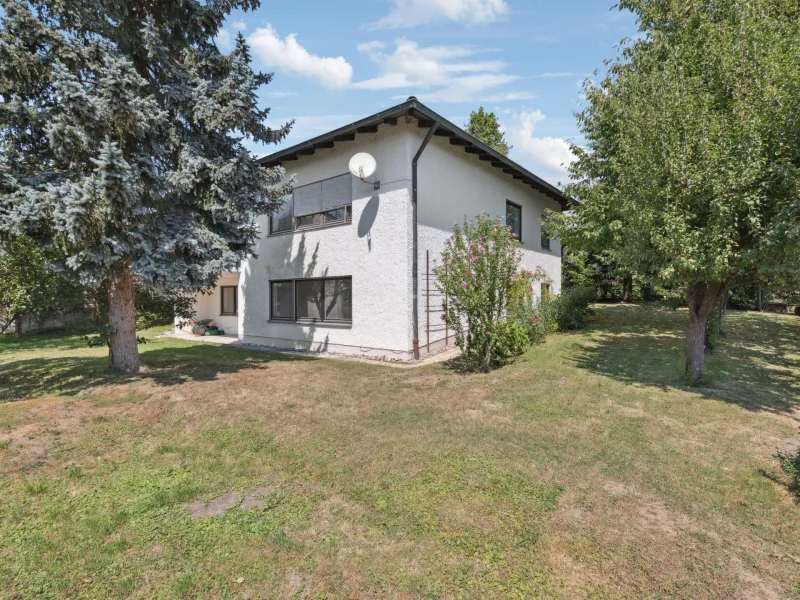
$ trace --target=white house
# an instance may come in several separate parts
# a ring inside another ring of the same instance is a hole
[[[313,351],[322,351],[409,360],[455,342],[441,320],[443,297],[437,292],[432,272],[454,223],[483,212],[505,218],[520,236],[523,248],[522,269],[542,268],[548,276],[553,293],[560,294],[561,252],[559,242],[542,236],[540,220],[547,211],[563,211],[570,201],[559,190],[506,157],[499,154],[411,97],[405,103],[261,159],[265,167],[280,165],[297,178],[293,194],[280,211],[260,223],[264,233],[255,250],[257,257],[245,261],[238,273],[224,274],[211,295],[199,295],[196,303],[197,319],[214,319],[218,326],[245,343]],[[365,182],[349,174],[350,157],[359,152],[369,152],[377,161],[377,172]]]

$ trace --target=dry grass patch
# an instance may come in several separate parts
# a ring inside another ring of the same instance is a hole
[[[124,380],[109,375],[102,351],[88,350],[67,336],[36,336],[22,342],[0,340],[0,598],[134,597],[481,598],[791,598],[800,595],[797,565],[784,557],[800,555],[800,509],[773,455],[797,440],[800,399],[800,327],[795,319],[770,315],[732,315],[721,353],[709,359],[710,385],[702,388],[684,388],[680,372],[683,314],[627,307],[605,307],[585,333],[555,336],[514,364],[491,374],[463,375],[445,365],[403,370],[374,364],[279,355],[156,338],[141,349],[147,372]],[[249,492],[265,492],[248,504]]]

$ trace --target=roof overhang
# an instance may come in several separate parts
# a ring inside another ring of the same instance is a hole
[[[565,210],[576,204],[575,200],[565,195],[557,188],[477,139],[412,97],[408,101],[327,133],[259,159],[261,165],[269,168],[315,154],[318,149],[333,148],[337,142],[353,141],[359,133],[377,133],[379,126],[396,126],[400,118],[406,119],[410,123],[415,119],[419,128],[427,129],[437,122],[436,136],[449,138],[449,143],[453,146],[463,148],[464,152],[471,154],[507,175],[557,201]]]

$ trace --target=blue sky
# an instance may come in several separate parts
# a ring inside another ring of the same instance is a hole
[[[255,68],[276,73],[274,81],[260,91],[261,104],[272,108],[272,124],[295,118],[296,126],[283,146],[300,142],[399,103],[412,94],[457,125],[464,125],[470,112],[481,105],[497,113],[513,149],[512,158],[553,183],[566,180],[562,163],[569,160],[568,138],[580,141],[573,112],[579,108],[582,94],[579,83],[598,69],[603,73],[603,60],[616,55],[620,40],[637,32],[631,14],[610,10],[613,0],[320,0],[298,0],[278,3],[266,0],[256,12],[232,14],[217,41],[222,51],[230,49],[236,31],[242,31],[252,46]],[[260,155],[276,149],[251,146]]]

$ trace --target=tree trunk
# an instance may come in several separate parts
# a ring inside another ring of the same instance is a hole
[[[690,321],[686,343],[686,357],[685,372],[687,377],[695,382],[700,380],[703,376],[706,344],[707,340],[707,330],[709,318],[714,309],[723,290],[723,285],[716,283],[697,283],[690,286],[687,296],[687,304],[690,315]]]
[[[622,284],[622,299],[624,303],[632,303],[633,299],[633,283],[632,276],[628,275],[623,277]]]
[[[727,314],[729,297],[730,293],[727,286],[720,300],[720,314],[718,334],[721,336],[725,335],[723,324],[724,319]]]
[[[14,316],[15,326],[15,337],[21,337],[23,333],[23,320],[22,315],[18,314]]]
[[[108,322],[111,329],[111,334],[109,340],[109,357],[111,368],[126,374],[134,374],[138,372],[140,367],[140,362],[137,345],[135,315],[134,284],[130,269],[127,265],[122,273],[115,279],[109,280],[108,293]]]

